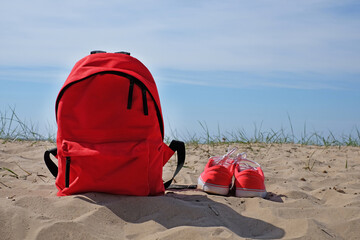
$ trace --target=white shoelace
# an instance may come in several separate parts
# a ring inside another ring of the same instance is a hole
[[[237,154],[235,158],[231,158],[231,155],[237,151],[239,149],[236,147],[234,147],[225,154],[226,155],[212,157],[214,160],[214,164],[217,165],[222,165],[226,167],[230,167],[229,166],[237,163],[240,169],[238,170],[242,171],[248,169],[256,171],[259,166],[260,168],[260,164],[252,160],[247,159],[247,154],[244,152]]]
[[[228,151],[225,155],[221,156],[217,156],[213,157],[215,166],[216,165],[222,165],[226,167],[228,167],[233,164],[235,164],[235,160],[229,157],[233,154],[233,153],[237,151],[238,148],[234,147],[234,148]]]
[[[235,159],[235,163],[237,163],[240,169],[238,170],[242,171],[248,169],[256,171],[258,167],[262,167],[258,163],[252,160],[247,159],[247,156],[245,152],[237,154],[237,155]]]

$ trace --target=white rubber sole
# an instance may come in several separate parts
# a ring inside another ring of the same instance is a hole
[[[229,192],[229,186],[218,185],[204,182],[200,176],[198,179],[198,188],[204,191],[204,192],[221,195],[227,195]]]
[[[266,190],[251,189],[243,188],[236,188],[236,191],[235,196],[238,197],[258,197],[265,198],[267,194]]]

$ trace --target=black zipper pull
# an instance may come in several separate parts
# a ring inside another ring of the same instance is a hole
[[[146,115],[147,117],[148,113],[148,108],[147,101],[146,90],[143,86],[142,91],[143,105],[144,115]]]
[[[66,162],[65,177],[65,188],[68,188],[69,187],[70,171],[70,167],[71,159],[70,157],[66,157]]]
[[[132,105],[133,90],[134,86],[134,80],[132,79],[130,79],[130,83],[128,97],[127,109],[131,109]]]

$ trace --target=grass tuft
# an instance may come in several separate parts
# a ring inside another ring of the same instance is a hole
[[[251,143],[285,144],[290,143],[306,145],[335,146],[360,146],[360,132],[358,128],[354,129],[355,134],[351,133],[347,135],[344,134],[338,138],[330,131],[326,134],[318,133],[319,132],[308,133],[306,123],[304,125],[303,130],[299,138],[296,137],[293,125],[289,113],[288,115],[288,119],[290,127],[290,134],[282,128],[278,130],[269,129],[271,130],[265,132],[262,128],[262,121],[259,126],[254,122],[254,130],[252,135],[243,129],[236,129],[232,131],[221,132],[220,124],[218,124],[216,133],[212,133],[205,121],[198,121],[201,130],[200,133],[192,132],[188,131],[184,134],[177,131],[170,127],[170,135],[165,136],[165,142],[170,143],[170,140],[174,139],[178,139],[192,145],[207,144],[211,145],[227,143],[234,143],[253,144]],[[29,123],[19,118],[14,107],[10,107],[10,112],[0,112],[0,139],[4,139],[4,142],[17,140],[19,141],[24,140],[47,141],[55,142],[56,135],[48,123],[48,133],[47,137],[40,134],[36,125],[30,122]]]
[[[19,118],[19,116],[17,115],[14,107],[9,107],[11,113],[4,111],[6,112],[0,112],[0,139],[3,139],[6,143],[7,141],[26,140],[31,140],[38,141],[49,140],[54,141],[54,138],[50,138],[50,133],[48,138],[45,137],[38,133],[38,129],[37,125],[33,124],[32,122],[28,122]]]
[[[234,143],[251,144],[255,143],[280,144],[287,144],[289,143],[305,145],[332,146],[360,146],[360,132],[356,127],[355,134],[342,135],[339,139],[330,131],[326,134],[316,132],[308,133],[305,122],[303,131],[298,139],[295,133],[290,117],[289,116],[290,133],[286,132],[283,128],[279,130],[275,130],[271,129],[267,131],[262,130],[262,122],[260,125],[254,124],[254,128],[253,135],[249,134],[243,129],[239,129],[232,131],[228,131],[222,134],[219,126],[216,134],[212,135],[206,122],[199,122],[201,130],[200,134],[187,132],[188,137],[184,137],[176,131],[176,136],[173,130],[170,135],[166,139],[177,139],[182,140],[189,144],[211,144],[209,145],[224,143]]]

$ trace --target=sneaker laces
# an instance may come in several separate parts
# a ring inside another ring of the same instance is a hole
[[[214,160],[213,165],[221,165],[227,168],[228,168],[233,165],[238,165],[240,171],[246,170],[249,169],[254,171],[258,171],[257,170],[258,167],[262,167],[258,163],[252,160],[247,159],[247,155],[246,152],[238,153],[235,158],[231,158],[231,155],[237,151],[238,149],[239,148],[235,147],[231,149],[224,155],[222,156],[215,156],[210,158]]]
[[[237,151],[238,149],[239,148],[235,147],[230,150],[224,155],[222,156],[218,156],[212,157],[213,161],[214,161],[214,165],[221,165],[227,168],[228,168],[236,162],[232,157],[231,159],[231,155]]]
[[[260,167],[262,167],[258,163],[252,160],[247,159],[247,154],[244,152],[237,154],[236,158],[235,159],[234,164],[237,164],[239,168],[240,172],[241,171],[249,169],[255,171],[257,171],[257,168]]]

